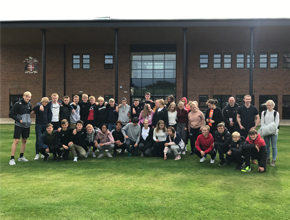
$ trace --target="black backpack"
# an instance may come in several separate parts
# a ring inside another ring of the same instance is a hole
[[[274,110],[274,121],[275,123],[277,113],[278,112]],[[264,118],[267,112],[265,109],[264,114]],[[278,126],[278,130],[280,127],[280,123]]]

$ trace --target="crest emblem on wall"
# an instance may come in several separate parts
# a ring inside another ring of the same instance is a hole
[[[29,74],[38,73],[38,64],[39,60],[38,62],[37,58],[32,58],[34,57],[30,56],[24,60],[23,63],[25,63],[25,65],[24,69],[25,73],[31,73]]]

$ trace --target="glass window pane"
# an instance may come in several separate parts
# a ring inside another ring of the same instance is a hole
[[[214,54],[214,58],[221,58],[221,54]]]
[[[80,63],[80,59],[73,59],[73,63]]]
[[[244,68],[244,64],[238,63],[237,64],[237,68]]]
[[[221,68],[221,64],[214,64],[214,68]]]
[[[231,68],[231,64],[226,64],[225,62],[224,67],[225,68]]]
[[[83,63],[90,63],[90,59],[83,59]]]
[[[142,70],[142,78],[153,78],[153,70]]]
[[[263,63],[261,63],[260,66],[260,68],[267,68],[267,64]]]
[[[267,58],[267,54],[260,54],[260,58]]]
[[[175,87],[176,79],[165,79],[164,83],[165,81],[165,87]]]
[[[176,76],[176,70],[165,70],[165,78],[175,78]]]
[[[89,69],[90,68],[90,64],[83,64],[83,69]]]
[[[269,55],[272,57],[274,57],[278,58],[278,54],[276,53],[274,54]]]
[[[73,55],[73,58],[80,58],[80,55]]]
[[[152,87],[152,84],[153,80],[151,79],[142,79],[142,89],[147,89],[148,85],[150,87]]]
[[[154,78],[164,78],[164,70],[154,70]]]
[[[208,64],[200,64],[200,68],[208,68]]]
[[[277,62],[278,60],[278,58],[270,58],[270,62]]]
[[[83,59],[90,58],[90,55],[83,55]]]
[[[176,69],[176,61],[165,61],[165,69]]]
[[[142,60],[153,60],[153,53],[146,53],[148,52],[144,53],[146,52],[142,53]]]
[[[132,69],[141,69],[141,61],[133,61],[132,64]]]
[[[270,66],[270,68],[278,68],[278,67],[277,63],[271,63]]]
[[[153,61],[142,61],[142,69],[153,69]]]
[[[176,54],[175,53],[171,53],[167,52],[169,53],[165,53],[165,58],[166,62],[168,60],[176,60]]]
[[[176,89],[172,87],[173,88],[165,88],[164,91],[164,95],[167,96],[171,95],[176,93]]]
[[[141,70],[132,70],[131,73],[131,78],[141,78]]]
[[[154,60],[164,60],[165,58],[165,57],[164,53],[154,53]]]
[[[113,59],[105,59],[105,64],[113,64]]]
[[[200,63],[208,63],[208,59],[200,59]]]
[[[141,88],[141,79],[132,79],[132,87],[139,88]]]
[[[244,54],[237,54],[237,58],[244,58]]]
[[[164,69],[164,61],[154,61],[154,69]]]
[[[73,68],[75,69],[79,69],[80,68],[80,64],[73,64]]]
[[[141,60],[141,57],[142,59],[141,53],[131,53],[131,60]]]
[[[208,55],[202,54],[200,54],[200,58],[202,59],[203,58],[208,58]]]
[[[260,62],[265,62],[263,63],[267,62],[267,58],[260,58]]]
[[[113,55],[105,55],[105,59],[113,59]]]

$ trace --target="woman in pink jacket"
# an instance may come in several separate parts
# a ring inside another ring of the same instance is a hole
[[[145,103],[144,108],[141,112],[139,116],[139,122],[138,124],[142,126],[144,120],[147,119],[149,123],[149,127],[151,127],[152,123],[152,119],[153,119],[154,112],[151,108],[150,104],[146,104]]]
[[[99,149],[100,155],[97,157],[100,158],[104,156],[104,150],[108,150],[107,155],[107,156],[111,158],[112,156],[110,152],[113,151],[114,147],[114,139],[112,134],[108,129],[108,128],[107,124],[103,124],[101,127],[101,131],[99,131],[97,135],[96,135],[94,140],[95,146],[96,147]]]

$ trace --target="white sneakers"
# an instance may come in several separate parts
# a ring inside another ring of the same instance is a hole
[[[43,155],[41,155],[42,160],[44,158],[46,157]]]
[[[77,162],[78,157],[74,157],[73,161],[76,162]]]
[[[12,159],[9,161],[9,165],[16,165],[15,160],[16,159]]]
[[[39,154],[36,154],[34,160],[39,160]]]
[[[213,164],[214,162],[213,158],[212,160],[211,158],[210,163]]]
[[[28,160],[23,156],[19,158],[18,157],[18,161],[27,162]]]
[[[89,154],[89,151],[88,151],[85,156],[85,158],[87,158]]]
[[[200,159],[200,162],[204,162],[206,159],[207,158],[203,157]]]
[[[113,157],[110,152],[107,152],[107,156],[110,158],[112,158]]]
[[[96,156],[95,152],[93,152],[92,155],[93,158],[97,157]]]
[[[101,158],[105,155],[103,154],[101,154],[97,157],[100,158]]]

